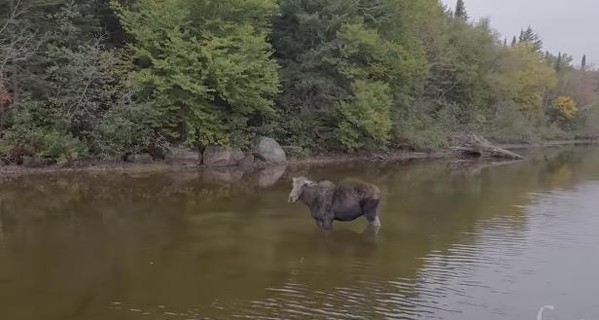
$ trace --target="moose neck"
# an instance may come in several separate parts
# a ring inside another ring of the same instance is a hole
[[[301,201],[305,204],[310,207],[315,200],[317,196],[317,188],[309,187],[305,187],[299,199]]]

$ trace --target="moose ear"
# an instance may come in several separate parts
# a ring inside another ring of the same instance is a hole
[[[318,182],[314,181],[307,181],[306,184],[308,187],[316,187],[318,186]]]

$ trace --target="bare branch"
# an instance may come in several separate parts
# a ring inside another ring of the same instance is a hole
[[[13,9],[12,9],[8,19],[4,25],[0,28],[0,34],[12,23],[21,15],[25,12],[26,12],[27,8],[24,8],[19,10],[19,8],[21,4],[21,0],[18,0]]]

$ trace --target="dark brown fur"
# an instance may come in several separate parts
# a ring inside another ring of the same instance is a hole
[[[379,188],[374,185],[360,181],[345,181],[337,185],[329,181],[312,182],[304,178],[299,179],[304,179],[309,182],[302,186],[302,190],[297,199],[301,201],[309,207],[312,216],[320,227],[328,230],[332,228],[332,224],[334,220],[341,221],[352,221],[364,215],[372,225],[377,227],[381,225],[377,215],[377,210],[381,195]]]

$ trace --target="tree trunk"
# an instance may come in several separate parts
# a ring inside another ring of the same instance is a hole
[[[471,134],[454,137],[452,144],[452,150],[464,155],[475,155],[481,157],[501,158],[508,159],[518,159],[516,160],[524,159],[524,157],[510,151],[502,149],[493,145],[487,140],[479,135]]]

